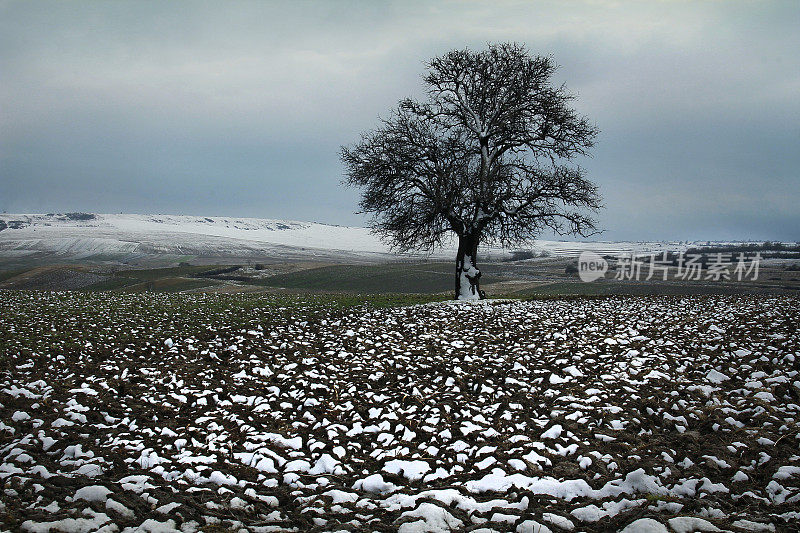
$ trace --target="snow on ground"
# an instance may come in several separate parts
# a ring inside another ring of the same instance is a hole
[[[10,226],[0,233],[0,251],[47,252],[78,257],[89,257],[102,254],[164,253],[209,255],[254,254],[279,254],[284,247],[313,249],[307,252],[313,256],[313,250],[337,250],[363,254],[386,253],[388,248],[366,229],[304,222],[230,217],[202,217],[171,215],[99,214],[88,220],[75,220],[55,215],[2,215],[7,224],[14,220],[23,222],[17,227]]]
[[[731,297],[570,299],[526,302],[449,303],[391,309],[335,308],[320,300],[271,296],[42,293],[0,292],[0,479],[3,484],[0,517],[6,528],[23,531],[193,531],[201,529],[264,531],[718,531],[789,531],[800,520],[800,380],[798,373],[800,307],[796,298]]]
[[[232,217],[205,217],[173,215],[99,214],[88,220],[73,219],[64,215],[2,214],[0,218],[8,227],[0,232],[0,256],[17,257],[25,254],[48,253],[71,258],[90,258],[94,256],[150,254],[204,255],[209,256],[244,256],[271,255],[280,257],[290,254],[313,256],[331,250],[364,256],[389,254],[389,248],[366,228],[329,225],[319,223]],[[614,254],[635,249],[643,251],[683,248],[676,244],[549,241],[539,240],[532,244],[534,252],[557,256],[573,256],[585,250]],[[453,260],[456,248],[454,243],[436,252],[435,256]],[[497,247],[482,251],[483,256],[501,257],[505,252]]]

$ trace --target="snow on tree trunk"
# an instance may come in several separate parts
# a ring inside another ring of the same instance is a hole
[[[479,300],[485,297],[479,286],[479,281],[481,274],[480,270],[476,266],[476,262],[478,239],[472,236],[459,236],[459,247],[456,262],[455,293],[455,299],[460,300]]]

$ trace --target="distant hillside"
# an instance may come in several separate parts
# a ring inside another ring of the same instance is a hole
[[[293,221],[227,217],[205,217],[165,215],[107,214],[70,213],[66,214],[0,214],[0,258],[10,259],[118,262],[134,264],[157,262],[230,258],[334,259],[359,260],[388,253],[388,248],[366,229]]]
[[[366,228],[329,225],[311,222],[231,217],[210,217],[163,215],[67,213],[63,214],[0,214],[0,268],[64,262],[103,263],[146,266],[178,264],[184,262],[207,264],[269,260],[320,261],[343,263],[357,263],[403,259],[420,259],[423,254],[395,254]],[[480,260],[522,259],[540,256],[570,256],[590,248],[602,254],[634,249],[645,250],[675,249],[677,244],[549,241],[536,241],[523,253],[495,248],[482,249]],[[433,254],[433,258],[450,261],[456,253],[451,245]]]

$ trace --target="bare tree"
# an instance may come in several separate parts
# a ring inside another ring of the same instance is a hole
[[[557,68],[550,57],[533,57],[522,44],[507,43],[491,45],[485,51],[455,50],[429,61],[425,78],[428,100],[422,103],[407,98],[376,130],[363,134],[360,143],[342,148],[341,156],[346,168],[346,184],[364,188],[360,208],[373,215],[372,228],[401,252],[414,249],[430,250],[443,243],[451,231],[458,237],[455,289],[456,299],[484,298],[479,286],[480,272],[477,267],[477,250],[480,243],[518,245],[549,229],[556,233],[586,236],[596,232],[596,223],[590,214],[602,206],[596,185],[584,178],[584,171],[572,161],[587,154],[599,130],[569,106],[574,97],[562,86],[553,86],[550,79]]]

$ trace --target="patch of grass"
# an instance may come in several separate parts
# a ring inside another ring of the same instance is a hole
[[[378,265],[341,265],[327,266],[278,275],[252,281],[251,283],[271,287],[279,287],[287,289],[366,293],[399,293],[428,294],[449,290],[454,283],[454,267],[448,263],[427,263],[419,264],[391,263]],[[481,280],[485,283],[497,281],[496,277],[486,273]]]
[[[141,291],[173,293],[210,286],[216,284],[212,281],[201,279],[197,279],[174,277],[166,277],[147,281],[124,287],[123,290],[127,292],[137,292]]]
[[[185,266],[149,269],[142,269],[118,271],[115,275],[134,279],[151,281],[164,278],[185,277],[199,274],[203,272],[220,268],[219,266],[201,266],[183,265]]]
[[[136,279],[119,276],[115,276],[107,280],[102,281],[84,288],[85,291],[112,291],[122,289],[129,286],[142,283],[141,281]]]
[[[597,282],[585,283],[576,281],[574,282],[558,282],[538,286],[527,290],[516,296],[568,296],[573,295],[584,296],[623,295],[638,296],[661,295],[668,296],[673,295],[678,296],[724,294],[741,294],[753,291],[744,286],[697,284],[684,283],[608,282]]]
[[[15,269],[17,270],[0,271],[0,282],[2,282],[27,272],[28,269]]]
[[[349,307],[366,306],[376,308],[387,308],[421,304],[442,301],[446,301],[452,298],[449,293],[423,294],[403,293],[382,293],[378,294],[331,294],[321,295],[322,301],[326,301],[327,305],[343,308]]]
[[[216,285],[215,281],[207,279],[200,279],[192,277],[220,267],[183,265],[178,267],[148,269],[122,270],[114,272],[111,278],[94,284],[87,287],[83,290],[96,292],[101,291],[114,291],[137,292],[143,291],[166,292],[177,292]]]

